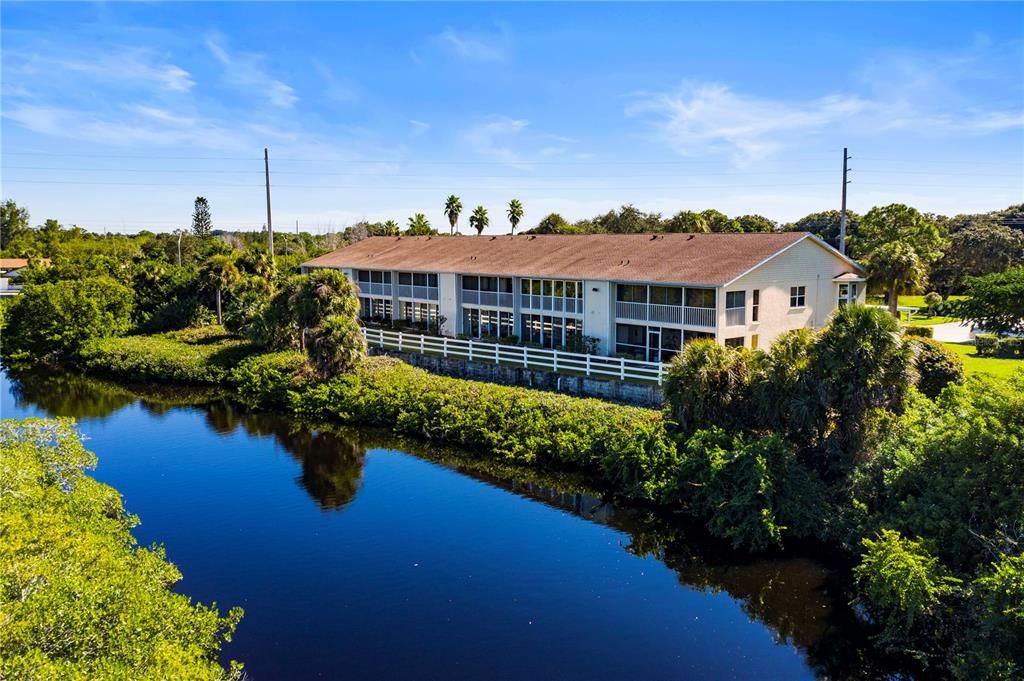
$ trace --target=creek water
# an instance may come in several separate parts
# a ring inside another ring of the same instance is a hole
[[[808,557],[759,559],[737,556],[681,523],[641,509],[617,507],[575,476],[543,473],[481,461],[465,453],[403,441],[378,432],[310,425],[278,415],[247,412],[214,391],[129,386],[70,375],[0,377],[0,414],[5,418],[72,416],[100,461],[92,475],[122,492],[127,509],[143,521],[133,532],[141,544],[161,543],[185,576],[175,589],[205,603],[244,607],[245,615],[223,658],[244,661],[249,679],[735,679],[882,678],[893,672],[873,650],[847,604],[844,586],[834,572]]]

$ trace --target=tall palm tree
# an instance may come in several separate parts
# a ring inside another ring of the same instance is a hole
[[[384,224],[385,235],[390,236],[397,236],[400,230],[399,226],[397,222],[389,218]]]
[[[524,209],[522,203],[517,199],[513,199],[508,203],[507,215],[512,228],[512,234],[514,234],[517,226],[521,220],[524,214]]]
[[[486,208],[482,206],[477,206],[474,210],[470,218],[470,224],[477,232],[477,236],[481,235],[483,231],[489,224],[489,220]]]
[[[888,294],[888,307],[891,314],[898,319],[898,296],[905,291],[923,288],[927,282],[928,268],[927,264],[910,245],[898,241],[894,241],[882,245],[867,255],[868,282],[875,287],[883,288]]]
[[[217,319],[219,324],[223,324],[222,309],[222,290],[228,288],[240,280],[241,275],[232,257],[227,255],[214,255],[207,260],[203,267],[203,277],[207,284],[215,289]]]
[[[444,212],[449,221],[451,233],[454,234],[457,222],[463,208],[459,197],[453,194],[448,197],[445,204]]]

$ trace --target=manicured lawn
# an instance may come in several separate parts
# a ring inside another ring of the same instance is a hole
[[[943,343],[944,346],[959,355],[964,362],[966,374],[979,373],[986,373],[1003,378],[1007,378],[1019,369],[1024,369],[1024,359],[985,357],[980,357],[975,354],[975,348],[973,344],[950,343]]]

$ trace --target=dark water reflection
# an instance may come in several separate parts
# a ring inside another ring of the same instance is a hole
[[[97,476],[123,490],[128,508],[143,518],[140,541],[162,540],[187,577],[180,589],[202,600],[244,605],[247,617],[225,656],[246,661],[251,678],[516,678],[856,679],[896,677],[896,667],[874,650],[847,605],[846,585],[828,568],[806,556],[751,560],[735,555],[685,523],[648,510],[614,505],[579,476],[520,469],[372,431],[312,425],[279,415],[252,412],[235,405],[217,391],[147,388],[66,375],[4,378],[3,417],[57,415],[78,417],[101,463]],[[291,460],[291,478],[316,507],[303,504],[281,485],[284,465],[262,443]]]

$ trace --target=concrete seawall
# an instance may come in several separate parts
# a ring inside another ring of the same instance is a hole
[[[505,385],[526,387],[578,396],[593,397],[631,405],[660,408],[663,402],[663,394],[660,386],[607,379],[568,375],[551,372],[479,362],[471,362],[460,359],[410,353],[370,347],[370,354],[391,356],[435,374]]]

